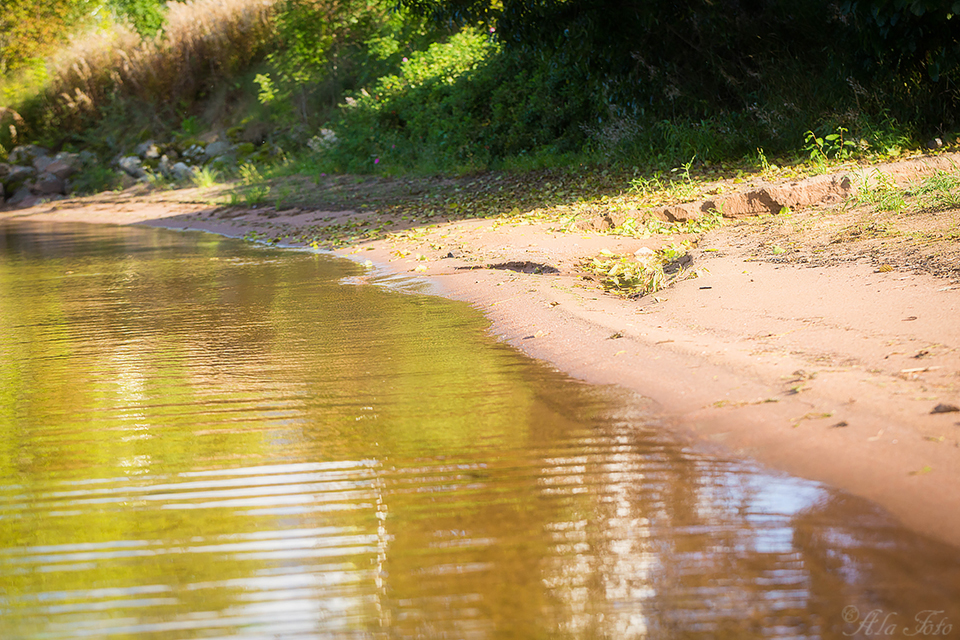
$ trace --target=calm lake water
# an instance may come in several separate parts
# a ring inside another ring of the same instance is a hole
[[[886,630],[908,638],[925,615],[929,637],[960,636],[960,552],[913,535],[864,502],[810,482],[767,473],[752,463],[706,456],[676,443],[639,396],[583,385],[489,338],[482,315],[465,305],[387,287],[343,283],[363,268],[328,256],[258,247],[213,236],[141,228],[0,223],[0,638],[245,638],[867,638]]]

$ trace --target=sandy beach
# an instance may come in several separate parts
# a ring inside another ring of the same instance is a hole
[[[882,216],[845,206],[844,193],[823,188],[824,177],[788,185],[746,185],[728,197],[722,211],[732,219],[718,229],[687,238],[696,245],[690,254],[697,274],[657,293],[640,297],[617,296],[602,290],[581,264],[602,251],[627,256],[680,238],[616,236],[590,227],[559,229],[555,220],[519,215],[490,218],[412,220],[372,240],[358,239],[335,250],[338,255],[371,264],[366,279],[396,274],[425,279],[436,293],[473,304],[491,320],[491,333],[526,353],[589,383],[621,385],[651,399],[680,435],[692,444],[756,459],[770,467],[829,484],[879,503],[912,529],[960,546],[960,253],[956,210],[924,210],[894,222],[928,230],[933,221],[945,231],[937,238],[901,232],[870,233]],[[4,219],[136,224],[205,231],[296,245],[299,232],[368,221],[375,211],[217,207],[188,190],[141,194],[130,192],[52,202],[0,213]],[[935,170],[936,162],[919,161],[885,169],[903,183]],[[677,219],[706,209],[703,201],[659,213]],[[847,190],[842,175],[829,178]]]

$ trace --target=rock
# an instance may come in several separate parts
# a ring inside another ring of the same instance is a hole
[[[46,166],[45,171],[46,173],[51,174],[62,180],[65,180],[79,171],[79,166],[71,164],[62,160],[57,159]]]
[[[137,184],[137,180],[132,176],[124,171],[117,171],[118,183],[117,187],[121,190],[125,190]]]
[[[142,143],[135,148],[134,153],[143,160],[155,160],[160,158],[161,154],[160,148],[155,144],[153,140],[149,140],[143,143]]]
[[[16,190],[16,191],[7,203],[8,205],[18,207],[31,207],[39,201],[39,197],[35,195],[31,192],[30,188],[25,185]]]
[[[164,154],[160,159],[157,168],[165,179],[173,179],[174,175],[172,171],[171,159],[168,155]]]
[[[182,155],[184,160],[188,161],[192,164],[202,164],[206,159],[206,153],[204,147],[198,144],[193,144],[185,149]]]
[[[195,169],[182,162],[178,162],[170,168],[175,179],[182,181],[188,180],[193,178]]]
[[[43,173],[34,184],[32,190],[39,195],[46,195],[63,194],[65,191],[65,184],[64,180],[51,173]]]
[[[128,175],[134,178],[139,179],[147,177],[147,173],[143,168],[140,158],[135,156],[129,156],[123,157],[116,164]]]
[[[72,166],[75,166],[79,169],[82,165],[84,161],[83,157],[83,152],[79,153],[65,152],[59,152],[54,157],[55,160],[63,162]]]
[[[0,162],[0,182],[10,173],[11,167],[9,164]]]
[[[15,165],[10,167],[10,169],[6,177],[9,180],[23,180],[34,176],[38,173],[34,167]]]
[[[234,149],[234,145],[225,141],[218,141],[210,143],[206,146],[205,151],[206,157],[209,159],[213,159],[231,153]]]
[[[8,154],[8,160],[11,164],[20,165],[31,165],[37,156],[49,156],[49,151],[42,147],[31,144],[14,147]]]
[[[33,167],[15,165],[10,167],[9,171],[6,176],[1,180],[7,191],[14,193],[27,181],[36,176],[37,172]]]
[[[236,167],[238,163],[238,160],[236,156],[232,154],[226,154],[217,157],[210,161],[210,165],[214,168],[220,170],[228,170]]]
[[[38,155],[33,159],[32,166],[36,169],[38,173],[44,173],[49,165],[54,162],[54,159],[48,156],[42,155]]]
[[[3,186],[2,182],[0,182],[0,203],[4,202],[5,196],[5,190]]]

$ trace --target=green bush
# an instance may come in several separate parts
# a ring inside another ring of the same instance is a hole
[[[448,30],[397,8],[396,3],[385,0],[281,0],[275,20],[277,40],[276,48],[267,56],[268,69],[257,77],[260,102],[269,107],[269,117],[279,124],[317,126],[332,115],[346,92],[355,90],[397,70],[404,56],[425,47]]]
[[[580,124],[595,107],[590,94],[579,90],[575,74],[569,69],[550,65],[533,66],[516,56],[505,54],[489,31],[467,28],[444,42],[436,43],[402,61],[400,72],[380,79],[375,85],[349,96],[332,126],[340,142],[321,153],[329,170],[355,172],[467,172],[495,167],[527,156],[526,167],[552,163],[550,159],[581,151],[587,137]]]

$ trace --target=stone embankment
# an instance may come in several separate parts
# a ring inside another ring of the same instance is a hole
[[[11,206],[32,206],[42,199],[55,199],[69,192],[71,185],[71,178],[82,170],[85,165],[95,161],[95,156],[87,152],[79,153],[62,152],[52,155],[46,149],[33,145],[16,146],[8,155],[8,163],[0,163],[0,200]]]
[[[105,162],[89,151],[55,153],[48,149],[33,144],[18,146],[8,153],[7,162],[0,162],[0,203],[8,207],[23,208],[77,194],[128,187],[138,182],[166,181],[172,183],[186,183],[193,180],[199,170],[206,169],[229,172],[243,162],[267,160],[278,152],[277,148],[264,142],[265,135],[253,125],[242,130],[231,131],[222,136],[213,135],[205,139],[188,139],[176,142],[160,143],[150,140],[141,143],[130,153],[118,155],[111,161]]]

